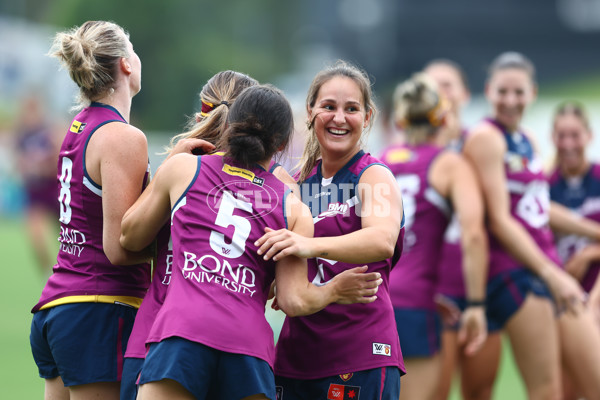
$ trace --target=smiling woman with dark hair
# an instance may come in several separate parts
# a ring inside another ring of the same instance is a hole
[[[196,156],[187,154],[171,157],[159,169],[155,178],[123,220],[121,242],[124,247],[134,250],[146,247],[170,217],[173,248],[173,270],[169,289],[148,336],[149,349],[140,374],[140,399],[169,399],[173,397],[195,399],[276,399],[272,368],[274,354],[273,333],[263,313],[273,280],[277,284],[278,306],[289,315],[297,316],[316,312],[332,302],[369,301],[380,283],[377,275],[350,271],[324,287],[314,286],[307,281],[306,261],[294,256],[266,261],[258,254],[255,242],[267,226],[289,229],[303,235],[312,236],[313,228],[308,212],[286,186],[268,171],[273,154],[286,147],[293,129],[292,111],[281,91],[270,86],[259,85],[246,88],[232,104],[227,119],[228,125],[217,147],[225,154]]]

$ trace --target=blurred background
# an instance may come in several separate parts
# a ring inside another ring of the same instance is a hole
[[[298,128],[304,124],[304,98],[311,79],[319,69],[341,57],[364,68],[371,77],[381,113],[368,141],[368,150],[375,154],[392,138],[389,122],[390,99],[396,85],[435,58],[448,58],[460,64],[467,73],[473,96],[462,117],[469,126],[486,115],[488,109],[482,97],[488,65],[497,54],[511,50],[522,52],[536,64],[540,96],[528,113],[523,124],[535,133],[544,158],[551,159],[550,128],[553,108],[563,100],[578,100],[587,105],[593,129],[600,127],[600,4],[600,0],[498,0],[486,3],[476,0],[314,0],[292,1],[260,0],[196,1],[172,0],[86,1],[78,0],[0,0],[0,245],[1,265],[0,308],[9,316],[0,329],[0,375],[2,392],[16,394],[5,398],[41,398],[43,387],[28,349],[29,309],[37,300],[47,273],[35,267],[41,258],[29,245],[24,222],[23,177],[18,157],[19,133],[31,126],[42,126],[59,142],[72,116],[76,87],[54,59],[45,56],[55,32],[95,19],[112,20],[126,29],[142,62],[142,90],[133,100],[131,123],[147,133],[153,169],[161,162],[160,152],[171,136],[184,130],[187,119],[200,109],[197,94],[208,78],[222,69],[240,70],[263,82],[270,82],[283,89],[295,108]],[[497,398],[525,398],[514,368],[507,357],[498,384]],[[291,155],[301,152],[303,131],[299,128]],[[600,149],[597,139],[591,149],[593,159]],[[285,165],[296,164],[290,156]],[[56,167],[47,167],[54,175]]]

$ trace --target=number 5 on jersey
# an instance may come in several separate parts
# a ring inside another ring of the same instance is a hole
[[[225,243],[225,234],[212,230],[209,241],[211,247],[216,253],[228,258],[236,258],[240,256],[245,252],[246,242],[250,234],[251,228],[251,222],[242,216],[232,214],[236,208],[252,214],[252,204],[233,197],[231,193],[224,190],[215,224],[226,229],[233,224],[234,230],[232,237],[231,243]]]

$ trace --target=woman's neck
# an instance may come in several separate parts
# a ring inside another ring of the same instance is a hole
[[[101,98],[94,100],[94,101],[109,105],[115,108],[129,124],[130,118],[130,113],[132,98],[129,94],[128,91],[117,88],[113,92],[108,94]]]
[[[267,171],[269,171],[269,169],[271,162],[271,158],[256,163],[259,165],[264,169]]]
[[[561,174],[562,175],[567,178],[580,177],[584,175],[589,170],[590,166],[590,162],[586,159],[584,162],[579,165],[575,167],[569,168],[567,168],[561,165],[559,167]]]
[[[329,154],[322,150],[322,154],[321,173],[324,178],[331,178],[358,153],[361,149],[357,146],[354,150],[343,155],[335,154]]]
[[[520,120],[517,124],[507,124],[503,121],[499,119],[495,116],[493,116],[492,119],[502,126],[506,131],[510,133],[514,133],[519,131],[520,124]]]

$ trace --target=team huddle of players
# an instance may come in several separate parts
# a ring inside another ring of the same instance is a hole
[[[395,90],[393,114],[398,133],[394,143],[376,158],[361,147],[377,113],[368,74],[343,60],[317,73],[308,90],[306,144],[294,178],[272,159],[287,147],[294,129],[291,107],[281,91],[234,70],[215,74],[200,91],[201,109],[190,122],[188,131],[172,138],[168,157],[150,180],[146,137],[129,123],[132,97],[141,89],[141,63],[125,31],[113,22],[91,21],[56,36],[51,54],[62,62],[79,88],[81,108],[69,127],[60,150],[57,177],[61,232],[57,263],[33,311],[30,344],[49,399],[169,399],[446,399],[455,369],[460,369],[463,397],[469,399],[491,398],[500,352],[500,332],[506,332],[530,399],[600,399],[600,284],[595,284],[600,258],[600,205],[600,169],[584,155],[592,136],[584,108],[576,103],[561,104],[554,117],[552,138],[558,151],[551,173],[545,172],[531,137],[520,125],[524,112],[537,95],[533,63],[519,53],[503,53],[492,62],[485,90],[492,115],[469,130],[460,123],[460,110],[470,97],[466,80],[457,64],[436,59]],[[264,314],[266,302],[273,297],[273,307],[287,314],[277,345]]]

